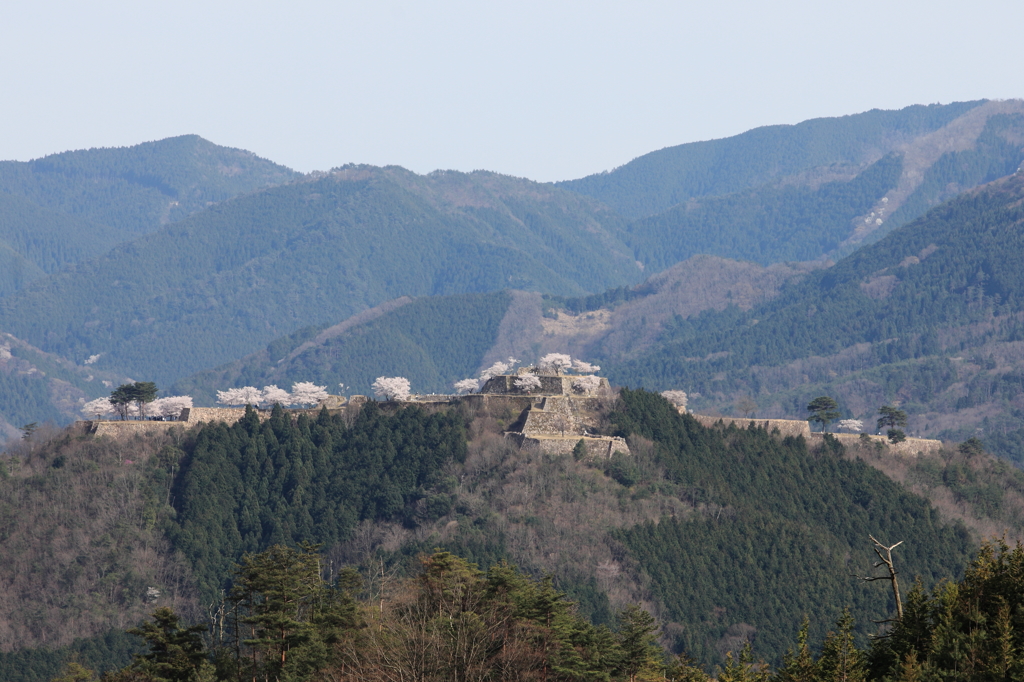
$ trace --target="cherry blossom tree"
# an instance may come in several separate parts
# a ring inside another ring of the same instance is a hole
[[[239,389],[235,388],[231,388],[223,391],[217,391],[217,402],[223,405],[227,405],[228,406],[241,404],[240,401]]]
[[[403,400],[408,399],[410,392],[410,384],[409,380],[403,377],[387,377],[381,376],[376,379],[372,385],[375,396],[389,400]]]
[[[455,382],[453,385],[458,394],[470,393],[476,390],[481,385],[477,379],[465,379]]]
[[[661,393],[662,396],[671,403],[678,408],[686,408],[688,399],[687,395],[684,391],[678,390],[666,390]]]
[[[572,359],[568,354],[550,353],[541,358],[538,364],[539,369],[546,372],[559,372],[572,367]]]
[[[509,374],[519,361],[515,358],[510,356],[506,362],[497,361],[488,368],[482,371],[480,375],[480,384],[481,388],[491,377]]]
[[[533,390],[541,388],[541,383],[540,378],[533,374],[527,374],[513,381],[515,387],[529,394]]]
[[[293,384],[290,399],[294,404],[305,405],[311,404],[314,405],[319,403],[327,398],[326,386],[318,386],[311,382],[298,382]]]
[[[261,396],[261,392],[257,388],[250,386],[235,388],[217,392],[218,402],[225,405],[248,405],[259,404]]]
[[[105,415],[113,415],[116,411],[114,406],[107,397],[102,397],[85,403],[82,407],[82,412],[87,415],[92,416],[97,419]]]
[[[592,374],[597,372],[600,370],[600,366],[590,364],[581,360],[576,359],[571,361],[573,370],[580,374]]]
[[[572,387],[576,392],[585,394],[594,392],[601,387],[601,378],[591,375],[575,378],[572,383]]]
[[[152,411],[167,420],[178,420],[185,409],[190,409],[193,405],[193,399],[189,396],[172,396],[157,399],[149,405]]]
[[[838,424],[839,428],[854,433],[860,433],[863,429],[863,423],[861,420],[853,419],[846,419],[840,421]]]
[[[272,406],[275,404],[280,404],[283,406],[291,404],[292,398],[288,391],[282,389],[275,385],[270,385],[264,387],[261,393],[259,404],[266,406]]]

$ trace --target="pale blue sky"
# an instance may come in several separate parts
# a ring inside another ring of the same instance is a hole
[[[1022,1],[771,2],[534,2],[334,2],[307,0],[280,2],[37,0],[0,6],[0,159],[25,160],[57,151],[98,146],[120,146],[192,132],[220,144],[244,148],[304,172],[354,162],[401,165],[416,171],[483,168],[543,180],[569,179],[618,166],[645,152],[685,142],[732,135],[756,126],[922,103],[1024,96]]]

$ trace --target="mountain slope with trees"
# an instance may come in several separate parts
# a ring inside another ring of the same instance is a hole
[[[179,220],[217,202],[264,187],[275,185],[300,177],[295,171],[260,158],[248,151],[219,146],[196,135],[186,135],[122,148],[100,148],[63,152],[24,162],[0,161],[0,192],[20,196],[37,205],[84,220],[108,226],[124,239],[154,231],[162,224]]]
[[[776,295],[783,283],[814,269],[815,265],[774,265],[767,268],[713,257],[697,257],[656,275],[634,288],[621,287],[602,294],[569,298],[519,291],[396,299],[330,327],[307,327],[272,341],[266,348],[226,365],[194,374],[175,383],[172,392],[191,395],[201,404],[214,404],[216,391],[235,386],[289,385],[295,381],[311,380],[333,388],[343,382],[346,392],[368,394],[372,380],[381,375],[407,377],[416,393],[451,393],[453,382],[475,375],[491,363],[513,356],[529,363],[550,352],[569,352],[574,356],[622,359],[653,345],[663,325],[678,315],[691,316],[709,308],[722,309],[734,304],[746,308]]]
[[[678,320],[666,329],[658,346],[609,370],[616,381],[632,385],[681,386],[700,396],[696,408],[728,405],[747,394],[760,402],[759,415],[799,415],[809,398],[830,393],[839,399],[845,414],[871,420],[877,406],[896,400],[910,413],[912,431],[966,437],[979,427],[991,435],[1021,428],[1017,385],[1023,282],[1020,278],[1021,232],[1024,174],[1019,173],[951,201],[873,245],[864,248],[829,268],[812,273],[771,301],[744,312],[735,308]],[[1002,451],[1020,462],[1020,452]]]
[[[8,455],[0,482],[0,496],[21,519],[0,536],[0,559],[17,551],[21,580],[39,582],[35,591],[4,592],[26,610],[45,593],[48,603],[71,598],[64,585],[72,580],[76,594],[98,594],[95,599],[74,602],[78,620],[36,618],[36,629],[56,645],[70,643],[80,625],[114,621],[109,606],[117,603],[128,626],[142,609],[171,605],[195,623],[195,596],[217,623],[231,622],[232,561],[281,545],[322,542],[324,576],[346,575],[343,566],[361,567],[377,594],[393,594],[395,575],[415,575],[418,555],[444,549],[477,561],[484,570],[508,561],[535,578],[552,575],[551,586],[578,602],[578,612],[596,624],[615,624],[615,614],[638,602],[658,618],[661,642],[674,651],[686,648],[706,666],[753,640],[754,653],[777,663],[794,636],[777,619],[811,615],[811,641],[821,641],[827,627],[850,605],[859,638],[892,608],[886,588],[849,577],[869,570],[874,560],[866,534],[907,540],[898,560],[904,575],[920,575],[926,587],[943,577],[957,578],[978,537],[828,439],[812,446],[801,438],[779,438],[760,429],[706,428],[655,394],[627,390],[606,408],[602,430],[627,436],[633,454],[604,460],[544,455],[512,446],[500,433],[512,415],[455,405],[437,408],[371,402],[356,413],[288,413],[278,409],[263,423],[251,412],[231,427],[215,424],[124,441],[62,433],[38,434]],[[87,553],[67,553],[67,515],[80,498],[104,512],[84,515],[70,526]],[[65,652],[46,658],[9,654],[20,667],[59,665]],[[18,639],[38,644],[11,621],[5,649]],[[123,665],[124,645],[111,639],[109,664]],[[1024,474],[1011,472],[1021,502]],[[107,571],[74,569],[107,560]],[[1024,514],[1013,517],[1015,533],[1024,528]],[[46,504],[47,495],[64,495],[57,503]],[[774,589],[799,583],[806,589]]]
[[[514,286],[574,295],[637,282],[641,272],[617,237],[623,225],[621,218],[592,201],[566,191],[489,173],[439,173],[419,177],[401,169],[349,168],[305,182],[284,185],[225,202],[152,234],[117,247],[103,256],[37,282],[0,303],[0,327],[42,348],[80,362],[99,354],[98,366],[165,383],[254,351],[281,335],[311,325],[326,325],[398,296],[492,291]]]
[[[842,117],[813,119],[794,125],[765,126],[728,138],[684,144],[646,154],[612,171],[560,183],[564,187],[599,199],[629,218],[652,216],[694,198],[729,194],[763,185],[813,169],[832,168],[861,168],[918,136],[935,131],[986,102],[981,100],[945,105],[915,105],[896,111],[876,110]]]
[[[410,379],[414,393],[451,393],[453,382],[476,375],[485,352],[492,346],[511,300],[511,294],[503,292],[431,297],[405,301],[382,315],[340,331],[309,328],[275,341],[265,349],[225,366],[199,373],[176,383],[171,392],[190,395],[200,403],[213,405],[217,390],[237,386],[289,386],[298,381],[313,380],[338,392],[342,383],[346,393],[370,394],[372,382],[379,376],[400,376]]]
[[[88,258],[100,255],[123,239],[113,228],[39,206],[21,197],[0,192],[0,298],[25,287],[28,283]]]
[[[123,383],[126,377],[117,373],[98,370],[89,365],[79,366],[55,355],[47,353],[11,335],[0,332],[0,444],[23,437],[22,427],[33,423],[39,425],[49,422],[54,425],[61,425],[83,417],[80,411],[87,398],[108,394],[110,387]]]

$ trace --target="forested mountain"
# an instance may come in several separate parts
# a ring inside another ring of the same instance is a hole
[[[300,176],[296,172],[258,157],[250,152],[216,145],[196,135],[187,135],[121,148],[98,148],[53,154],[27,162],[0,161],[0,192],[20,196],[40,206],[112,228],[123,240],[153,231],[163,224],[179,220],[214,203],[264,187],[282,183]]]
[[[145,234],[227,198],[291,180],[299,174],[242,150],[217,146],[197,136],[191,135],[142,144],[130,148],[96,149],[60,153],[27,162],[0,161],[0,299],[39,278],[101,254],[117,244]]]
[[[910,414],[913,432],[950,436],[983,435],[999,452],[1023,462],[1018,433],[1024,416],[1019,409],[1021,362],[1019,347],[1024,283],[1021,279],[1024,174],[1020,173],[955,199],[827,269],[812,272],[771,301],[745,311],[734,308],[678,320],[664,332],[658,346],[607,369],[615,381],[631,385],[680,386],[699,396],[696,406],[725,408],[744,395],[759,401],[761,415],[799,415],[810,397],[828,392],[839,399],[845,415],[871,419],[877,406],[898,400]]]
[[[422,177],[397,168],[351,167],[304,182],[275,187],[223,203],[115,249],[101,257],[38,282],[0,302],[0,327],[48,351],[80,361],[99,354],[97,365],[164,383],[253,351],[280,336],[306,326],[330,324],[397,296],[491,291],[513,286],[573,295],[636,282],[641,272],[617,237],[624,221],[597,203],[566,191],[490,173],[437,173]]]
[[[111,387],[120,384],[126,377],[120,374],[96,369],[89,365],[82,367],[55,355],[46,353],[16,337],[0,332],[0,445],[9,440],[16,440],[22,437],[21,428],[28,424],[64,424],[82,417],[80,410],[85,400],[96,395],[108,393]]]
[[[639,261],[658,269],[701,252],[765,263],[842,256],[923,214],[928,209],[965,190],[1012,173],[1024,163],[1024,105],[1020,102],[994,102],[973,109],[941,129],[909,142],[870,165],[845,177],[832,168],[726,195],[692,199],[658,215],[633,221],[627,239]]]
[[[472,376],[495,361],[514,356],[529,363],[550,352],[569,352],[578,357],[598,357],[621,361],[655,343],[663,325],[678,315],[689,316],[711,308],[722,310],[733,304],[746,308],[777,295],[780,285],[811,270],[814,265],[773,265],[768,268],[711,257],[697,257],[661,273],[634,288],[621,287],[606,293],[577,298],[567,298],[520,291],[396,299],[329,327],[307,327],[269,343],[265,349],[214,369],[202,371],[176,383],[172,392],[191,395],[201,404],[214,404],[217,390],[238,386],[290,385],[296,381],[314,381],[336,391],[344,383],[346,392],[368,394],[372,383],[377,376],[404,376],[410,380],[415,393],[451,393],[453,382]]]
[[[83,220],[70,215],[38,206],[23,198],[0,192],[0,297],[10,294],[46,274],[58,271],[69,265],[105,252],[122,239],[116,231],[104,225]]]
[[[324,329],[308,328],[274,341],[265,349],[222,367],[198,373],[175,384],[172,393],[190,395],[200,404],[214,404],[217,390],[248,385],[261,387],[269,385],[289,386],[298,381],[313,381],[328,386],[328,391],[369,394],[372,382],[381,375],[407,377],[416,393],[452,393],[452,382],[476,375],[485,354],[494,344],[512,298],[510,293],[502,291],[488,294],[466,294],[415,299],[403,298],[359,315],[355,319]]]
[[[17,564],[17,590],[5,590],[8,619],[0,621],[0,645],[9,650],[19,643],[65,645],[107,623],[125,628],[144,610],[171,605],[191,624],[212,615],[215,623],[231,623],[229,593],[232,563],[279,543],[322,542],[322,574],[331,581],[348,566],[364,570],[365,594],[393,599],[398,576],[415,574],[419,552],[453,551],[491,569],[506,560],[536,579],[548,573],[590,622],[615,626],[615,613],[639,602],[656,616],[657,637],[671,652],[687,651],[708,666],[752,640],[755,655],[777,663],[793,641],[802,614],[810,615],[813,646],[848,605],[860,638],[893,609],[888,589],[850,577],[870,571],[875,558],[866,535],[906,541],[898,556],[903,576],[919,575],[928,587],[943,577],[958,578],[979,537],[828,439],[811,446],[801,438],[775,437],[759,429],[707,429],[654,394],[627,390],[608,406],[601,430],[628,436],[633,456],[596,460],[549,456],[512,448],[500,433],[510,415],[452,406],[437,408],[370,403],[355,413],[289,414],[278,409],[263,423],[251,412],[234,426],[215,424],[141,439],[107,440],[67,433],[38,434],[11,451],[0,476],[0,501],[11,513],[0,543],[0,558]],[[976,485],[1006,489],[1001,508],[961,505],[1008,521],[1013,536],[1023,532],[1024,474],[981,467],[987,454],[963,449],[915,463],[939,472],[935,490],[948,493],[962,467],[977,471]],[[125,665],[124,639],[93,639],[66,649],[0,654],[0,679],[9,682],[50,678],[72,651],[84,652],[93,666]],[[88,500],[89,513],[74,513],[76,499]],[[86,550],[69,553],[72,538]]]
[[[787,261],[809,261],[834,253],[853,232],[855,219],[870,213],[884,196],[896,187],[902,172],[903,161],[900,155],[890,153],[851,180],[827,182],[817,187],[791,185],[780,187],[762,187],[732,194],[693,200],[655,216],[638,220],[630,224],[626,241],[634,249],[637,260],[656,271],[698,254],[707,254],[768,264]]]
[[[1024,195],[1024,175],[1016,174],[952,201],[827,269],[774,265],[767,269],[703,256],[681,263],[638,286],[575,299],[515,293],[507,304],[493,297],[487,322],[471,343],[459,320],[477,318],[473,302],[459,297],[416,302],[401,319],[395,310],[366,325],[353,324],[342,334],[279,340],[274,361],[269,349],[238,363],[193,378],[181,385],[210,401],[215,390],[237,385],[312,380],[333,385],[344,381],[352,392],[366,392],[374,376],[397,374],[412,377],[414,391],[450,391],[451,382],[511,354],[530,362],[546,352],[568,352],[599,364],[616,383],[660,389],[679,388],[690,392],[693,409],[735,414],[739,401],[754,400],[756,416],[802,418],[809,399],[825,393],[837,397],[845,416],[874,423],[878,406],[897,402],[911,414],[910,431],[923,437],[982,438],[994,452],[1024,465],[1024,415],[1019,404],[1024,394],[1024,358],[1020,353],[1020,266],[1020,202]],[[413,311],[430,309],[433,324],[416,323]],[[452,362],[447,358],[461,358],[444,373],[424,369]]]
[[[817,169],[842,172],[861,168],[914,139],[940,129],[971,110],[987,103],[981,100],[945,105],[914,105],[897,111],[877,110],[835,118],[812,119],[795,125],[764,126],[729,138],[684,144],[648,153],[614,170],[560,183],[563,187],[597,198],[629,218],[652,216],[692,198],[730,194]]]

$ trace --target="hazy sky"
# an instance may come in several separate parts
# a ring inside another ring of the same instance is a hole
[[[921,103],[1024,96],[1023,2],[1018,0],[843,2],[641,1],[408,2],[301,0],[282,2],[39,0],[3,3],[0,13],[0,159],[24,160],[67,149],[125,145],[193,132],[219,144],[244,148],[304,172],[354,162],[401,165],[416,171],[483,168],[542,180],[568,179],[612,168],[648,151],[685,142],[732,135],[753,127]]]

